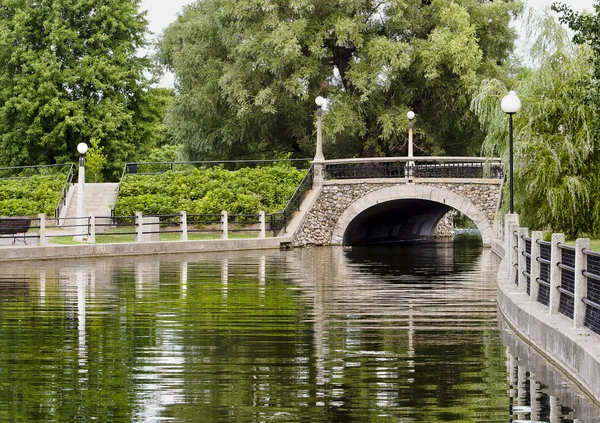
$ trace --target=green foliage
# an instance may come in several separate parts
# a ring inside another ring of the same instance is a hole
[[[268,167],[246,168],[235,171],[229,171],[220,167],[195,169],[188,171],[170,171],[162,174],[152,175],[129,174],[122,182],[116,208],[116,215],[129,216],[141,211],[145,214],[177,214],[184,209],[190,214],[219,214],[224,210],[232,214],[253,214],[262,210],[266,212],[282,211],[304,176],[304,172],[300,171],[285,162]]]
[[[143,14],[139,12],[139,0],[106,0],[100,3],[86,0],[58,0],[41,2],[30,0],[5,0],[0,7],[0,164],[8,166],[59,163],[76,161],[76,144],[96,140],[107,158],[105,176],[116,175],[126,161],[132,161],[142,152],[154,146],[161,133],[160,122],[171,95],[170,90],[148,88],[151,81],[144,74],[153,70],[150,58],[136,54],[144,44],[147,23]]]
[[[593,71],[588,64],[592,54],[590,48],[585,46],[578,47],[570,43],[566,32],[549,16],[538,22],[539,38],[532,47],[532,55],[538,62],[537,68],[520,72],[515,81],[514,88],[520,95],[523,105],[521,111],[514,116],[515,138],[514,162],[515,166],[515,211],[521,215],[523,226],[541,229],[549,228],[576,236],[579,231],[597,233],[600,229],[600,192],[597,188],[600,182],[600,146],[594,134],[598,126],[598,110],[585,99],[594,84]],[[500,108],[500,101],[507,91],[503,84],[496,80],[488,80],[483,82],[472,105],[482,124],[489,132],[484,146],[489,155],[500,153],[508,163],[508,118]],[[509,198],[506,190],[504,198]]]
[[[483,135],[469,106],[472,93],[484,77],[504,77],[515,34],[508,24],[522,9],[522,1],[440,0],[363,1],[337,0],[322,2],[299,0],[203,0],[186,7],[176,22],[167,29],[159,43],[161,63],[176,73],[177,94],[167,114],[167,125],[177,143],[183,145],[186,158],[192,160],[247,158],[260,158],[290,152],[297,156],[310,156],[314,150],[314,98],[321,93],[331,101],[323,119],[325,156],[329,158],[363,156],[401,155],[407,152],[406,112],[410,107],[418,114],[415,147],[422,154],[469,154],[479,150]]]
[[[65,179],[61,176],[56,175],[52,176],[35,176],[24,179],[12,179],[0,180],[0,216],[35,216],[41,212],[49,216],[53,216],[55,208],[59,202],[60,194]]]
[[[86,182],[103,182],[102,172],[107,164],[107,158],[103,153],[104,147],[99,146],[99,140],[95,139],[90,140],[91,145],[86,154],[85,167],[86,165]]]
[[[175,162],[180,161],[180,146],[168,144],[152,149],[147,156],[144,161],[151,162]]]

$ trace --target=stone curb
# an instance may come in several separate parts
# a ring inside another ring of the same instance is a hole
[[[291,242],[291,237],[275,237],[262,239],[239,239],[217,240],[153,242],[123,243],[103,244],[58,245],[42,246],[25,246],[0,248],[0,261],[45,260],[72,258],[85,258],[108,257],[132,255],[169,254],[226,251],[272,249],[279,249],[282,244]]]

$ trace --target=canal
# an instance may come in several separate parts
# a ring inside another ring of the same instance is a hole
[[[452,242],[356,248],[347,252],[340,248],[311,248],[282,251],[261,251],[6,263],[0,263],[0,421],[204,422],[550,422],[600,422],[600,412],[566,379],[513,334],[498,318],[495,299],[498,259],[476,239],[465,237]]]

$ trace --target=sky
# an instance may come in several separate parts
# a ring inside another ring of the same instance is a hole
[[[169,24],[175,20],[178,14],[184,6],[194,2],[194,0],[141,0],[141,8],[147,11],[147,18],[149,22],[149,28],[154,37],[158,36]],[[593,6],[594,0],[560,0],[564,3],[579,11],[585,9],[592,10]],[[541,10],[553,3],[554,0],[526,0],[527,6]],[[160,85],[169,87],[173,85],[173,75],[167,73],[161,81]]]

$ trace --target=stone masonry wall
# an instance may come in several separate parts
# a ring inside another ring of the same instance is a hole
[[[299,229],[295,234],[292,244],[294,246],[319,245],[330,245],[334,228],[339,218],[350,205],[360,198],[372,192],[385,188],[405,184],[391,183],[371,183],[324,185],[322,191],[312,208],[308,213]],[[497,208],[500,186],[495,184],[460,183],[419,183],[418,185],[441,189],[454,193],[468,199],[485,213],[491,225],[493,225]]]

